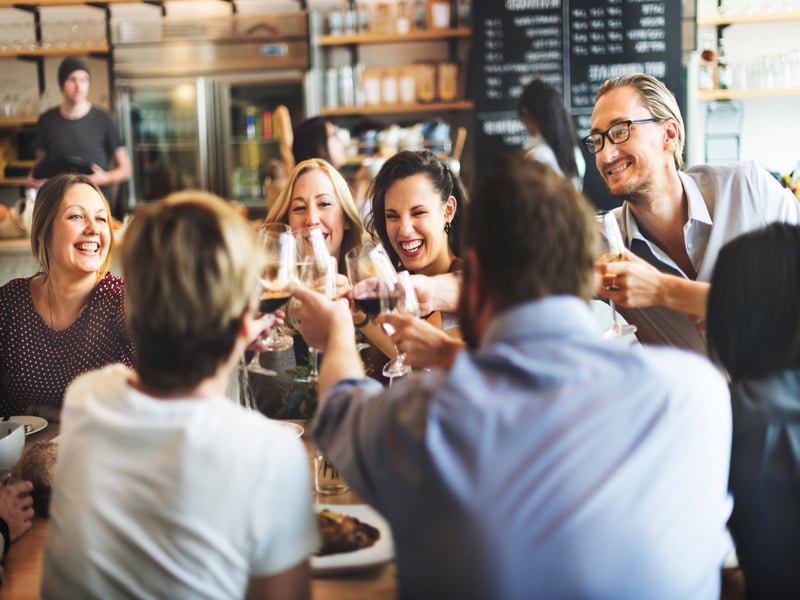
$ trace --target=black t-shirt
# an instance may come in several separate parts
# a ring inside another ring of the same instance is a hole
[[[74,120],[65,119],[61,114],[58,106],[41,114],[36,127],[36,149],[46,152],[48,158],[75,156],[86,160],[108,170],[112,158],[117,149],[123,145],[117,124],[107,112],[93,106],[84,117]]]

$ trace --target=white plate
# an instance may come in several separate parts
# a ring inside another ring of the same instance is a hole
[[[22,423],[27,426],[25,434],[26,436],[42,430],[48,425],[48,421],[46,419],[36,416],[13,416],[8,419],[10,421]]]
[[[351,552],[333,554],[324,556],[311,556],[311,564],[313,574],[317,576],[331,575],[363,570],[388,562],[394,558],[394,547],[390,527],[383,517],[371,507],[365,504],[353,505],[315,504],[314,508],[315,512],[327,509],[354,517],[378,529],[380,533],[379,539],[370,547]]]
[[[301,437],[304,433],[304,429],[301,425],[288,421],[272,419],[272,423],[273,422],[287,429],[289,429],[296,433],[297,437]]]

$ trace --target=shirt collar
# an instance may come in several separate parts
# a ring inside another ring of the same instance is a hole
[[[678,171],[678,175],[681,181],[687,201],[688,211],[688,222],[694,221],[709,225],[713,225],[713,221],[708,210],[708,208],[700,189],[694,179],[682,171]],[[627,203],[624,202],[622,212],[622,223],[626,240],[626,245],[630,248],[632,239],[639,239],[651,246],[650,242],[646,239],[640,231],[632,212]]]
[[[576,296],[553,296],[517,305],[495,316],[482,336],[481,345],[483,347],[499,341],[534,335],[544,337],[570,337],[576,333],[582,336],[600,333],[595,319],[587,302]]]

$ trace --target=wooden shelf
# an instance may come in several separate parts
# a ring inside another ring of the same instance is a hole
[[[767,23],[794,20],[800,20],[800,11],[783,13],[773,13],[746,15],[719,15],[703,17],[698,17],[696,21],[698,26],[716,26],[740,24]]]
[[[40,47],[14,50],[0,50],[0,58],[7,57],[29,57],[69,55],[98,54],[98,53],[105,54],[109,52],[109,47],[105,44],[100,45],[84,46],[67,46]]]
[[[5,128],[12,128],[19,127],[27,125],[35,125],[38,120],[38,116],[24,116],[26,117],[4,118],[0,118],[0,129]]]
[[[96,6],[95,2],[76,0],[39,0],[30,2],[17,0],[0,0],[0,8],[10,8],[22,6],[38,7],[69,6],[91,5]],[[143,0],[102,0],[101,4],[112,4],[139,3]]]
[[[352,106],[332,108],[322,108],[322,114],[326,116],[346,116],[369,115],[397,114],[406,113],[430,113],[444,111],[464,111],[473,110],[473,101],[463,100],[461,101],[425,103],[388,104],[357,106]]]
[[[784,88],[780,89],[755,89],[733,90],[705,90],[699,91],[698,97],[702,100],[720,100],[737,98],[760,97],[768,97],[794,95],[800,95],[800,88]]]
[[[26,177],[6,178],[0,177],[0,186],[5,187],[26,186],[28,183]]]
[[[385,34],[373,33],[368,33],[348,35],[321,35],[317,43],[321,46],[335,46],[402,43],[425,41],[439,41],[447,39],[470,38],[473,31],[469,28],[456,28],[454,29],[429,29],[402,34],[398,33]]]

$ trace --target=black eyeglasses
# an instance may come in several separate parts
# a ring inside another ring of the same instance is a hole
[[[606,137],[612,144],[619,144],[627,141],[630,137],[631,125],[655,122],[660,122],[660,120],[655,118],[647,118],[649,119],[629,120],[620,122],[613,125],[607,130],[603,132],[592,133],[581,140],[587,151],[591,154],[595,154],[603,150]]]

